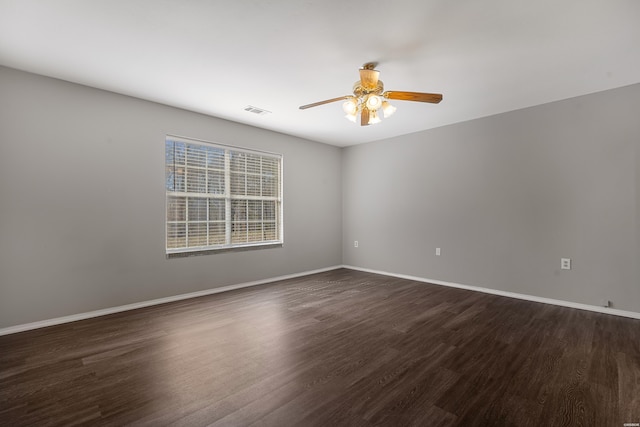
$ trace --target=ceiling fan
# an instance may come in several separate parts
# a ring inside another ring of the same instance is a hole
[[[365,64],[359,69],[360,80],[354,83],[353,90],[353,95],[347,95],[305,105],[298,107],[302,110],[338,101],[344,100],[343,109],[346,114],[346,118],[355,123],[360,118],[361,127],[381,122],[378,111],[382,110],[384,117],[388,117],[396,111],[396,107],[391,105],[387,100],[396,100],[438,103],[442,100],[442,94],[400,91],[384,91],[384,84],[379,78],[379,71],[375,70],[377,63],[370,62]]]

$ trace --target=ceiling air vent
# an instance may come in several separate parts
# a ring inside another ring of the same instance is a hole
[[[249,105],[245,107],[244,110],[258,115],[265,115],[271,113],[271,112],[260,108]]]

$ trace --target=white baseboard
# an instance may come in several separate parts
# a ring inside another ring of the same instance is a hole
[[[97,317],[120,312],[203,296],[284,280],[325,272],[341,268],[349,269],[433,284],[502,296],[536,302],[584,310],[636,319],[640,319],[640,313],[565,301],[510,292],[425,278],[347,265],[338,265],[330,267],[260,280],[204,290],[195,292],[130,304],[40,321],[3,328],[0,328],[0,336]]]
[[[0,336],[36,329],[92,318],[125,311],[182,300],[243,288],[284,280],[320,273],[342,268],[341,265],[331,267],[276,277],[260,280],[215,288],[184,294],[108,308],[40,321],[19,325],[4,328],[0,328]]]
[[[416,281],[439,285],[502,296],[524,300],[578,309],[631,318],[636,319],[640,319],[640,313],[621,310],[584,304],[567,301],[546,298],[511,292],[492,289],[448,282],[407,275],[376,270],[346,265],[342,265],[343,268],[389,276]]]

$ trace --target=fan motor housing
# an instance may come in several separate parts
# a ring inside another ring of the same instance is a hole
[[[366,88],[362,86],[361,81],[355,82],[353,88],[353,94],[357,97],[362,97],[371,94],[382,95],[384,88],[383,82],[379,79],[375,88]]]

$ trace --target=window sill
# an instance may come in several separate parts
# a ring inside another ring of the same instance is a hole
[[[189,251],[166,253],[166,259],[191,257],[193,256],[208,255],[232,252],[240,252],[264,249],[280,248],[284,246],[282,242],[278,242],[276,243],[260,244],[246,245],[242,246],[226,247],[215,249],[189,250]]]

